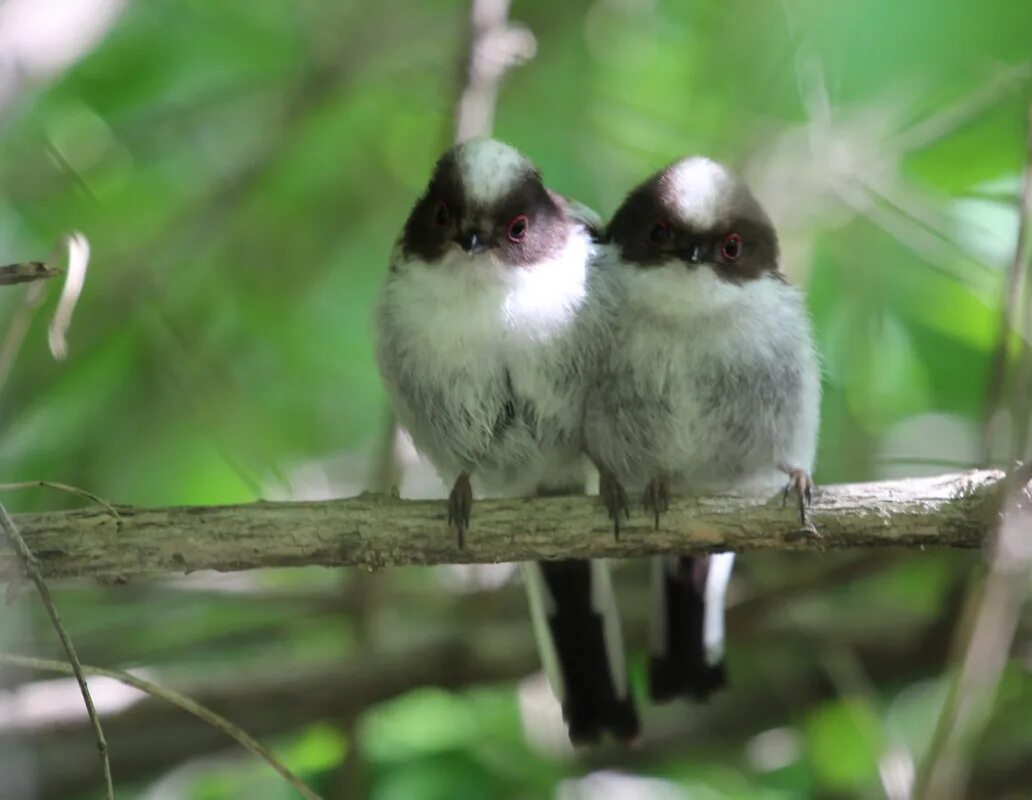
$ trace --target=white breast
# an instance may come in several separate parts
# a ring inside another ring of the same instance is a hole
[[[569,359],[577,359],[576,335],[579,315],[584,305],[590,244],[587,234],[578,228],[570,237],[562,254],[550,263],[523,270],[499,264],[488,254],[472,258],[456,249],[438,263],[400,262],[385,282],[376,318],[379,362],[394,407],[416,444],[449,482],[469,465],[463,462],[474,452],[479,462],[473,475],[488,491],[521,494],[531,491],[540,483],[554,483],[575,464],[579,470],[579,443],[570,443],[579,429],[580,387],[563,381]],[[527,401],[536,412],[535,424],[511,431],[504,438],[495,435],[499,412],[510,392]]]

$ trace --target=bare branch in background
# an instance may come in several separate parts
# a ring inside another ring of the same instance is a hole
[[[68,658],[69,663],[59,665],[77,679],[96,741],[104,777],[107,800],[114,800],[114,790],[107,744],[95,707],[73,644],[64,627],[47,585],[42,576],[36,559],[31,549],[27,546],[18,529],[1,502],[0,505],[0,526],[17,554],[23,569],[36,586],[43,604],[60,639]]]
[[[884,208],[879,203],[879,196],[853,177],[847,180],[836,181],[834,187],[837,195],[841,201],[912,253],[935,271],[953,280],[962,279],[962,271],[950,266],[959,251],[955,243],[945,239],[939,234],[917,223],[898,210]]]
[[[330,502],[261,502],[243,505],[146,509],[119,506],[120,525],[106,513],[90,509],[20,515],[17,522],[45,577],[91,576],[116,578],[211,569],[222,571],[305,565],[378,567],[603,557],[628,558],[657,554],[766,549],[795,550],[886,547],[979,547],[995,526],[1001,503],[1003,472],[975,471],[938,477],[822,487],[814,501],[811,517],[823,535],[816,539],[799,528],[797,516],[781,506],[780,493],[676,498],[657,532],[643,514],[634,516],[617,542],[597,498],[582,496],[477,501],[468,545],[460,551],[447,530],[445,503],[369,494]],[[0,552],[0,575],[17,566]]]
[[[492,603],[489,593],[461,596],[431,613],[451,623],[446,630],[382,652],[358,652],[348,659],[282,666],[221,679],[201,678],[187,692],[201,703],[229,717],[254,734],[269,737],[286,734],[333,716],[351,719],[384,700],[427,686],[453,690],[517,680],[540,669],[529,623],[512,609],[523,607],[522,590],[515,586],[502,592],[501,604]],[[682,755],[696,747],[728,747],[739,753],[743,739],[800,714],[802,709],[835,695],[816,659],[804,659],[802,664],[776,661],[762,681],[745,683],[687,714],[684,706],[649,707],[645,736],[639,748],[601,748],[581,763],[585,771],[605,765],[631,768]],[[843,630],[835,618],[806,632],[794,624],[789,635],[782,626],[787,603],[843,584],[848,577],[835,568],[801,592],[793,579],[728,610],[728,624],[739,640],[748,635],[758,647],[784,645],[786,635],[794,637],[787,646],[813,653],[831,636],[854,652],[863,671],[876,681],[921,680],[939,669],[948,649],[951,613],[932,620],[898,619],[890,637],[876,625]],[[221,733],[152,699],[148,698],[104,716],[117,772],[136,779],[162,772],[197,755],[212,753],[221,739]],[[39,758],[40,782],[38,800],[62,800],[89,782],[87,755],[80,741],[84,722],[64,714],[59,718],[11,720],[0,734],[0,748],[12,740],[31,739]],[[626,604],[628,642],[634,647],[647,647],[649,610],[647,576],[643,574],[636,602]],[[415,598],[402,602],[410,608]]]
[[[81,666],[76,661],[72,667],[62,662],[34,658],[19,655],[0,653],[0,664],[30,669],[80,676],[83,671],[91,675],[108,677],[169,703],[193,715],[221,731],[267,763],[296,789],[300,795],[308,800],[322,800],[311,789],[267,748],[228,720],[185,696],[147,680],[123,671]]]
[[[368,485],[372,491],[383,494],[388,494],[396,490],[399,485],[402,476],[397,447],[398,443],[399,429],[391,408],[385,407],[384,418],[380,434],[376,442],[373,454],[373,461],[368,481]]]
[[[511,24],[508,19],[509,0],[470,0],[469,30],[454,117],[453,142],[460,142],[473,137],[488,136],[492,133],[499,83],[507,70],[530,59],[535,54],[536,44],[533,34],[524,27]],[[381,437],[377,444],[370,486],[377,492],[388,493],[398,485],[400,477],[396,453],[398,430],[395,418],[388,407]]]
[[[114,788],[107,743],[92,698],[73,644],[63,624],[33,552],[26,544],[4,505],[0,502],[0,526],[18,558],[21,568],[34,584],[68,659],[67,671],[76,678],[95,739],[104,777],[105,793],[108,800],[114,800]],[[73,234],[65,239],[69,265],[64,291],[51,327],[51,349],[55,356],[63,359],[66,350],[65,335],[84,279],[88,255],[88,244],[82,234]],[[4,383],[23,343],[31,321],[45,294],[45,285],[38,283],[31,287],[6,333],[0,353],[0,388]],[[0,283],[17,283],[40,280],[59,275],[62,271],[40,262],[31,262],[0,268]],[[87,497],[101,504],[118,517],[112,507],[90,493],[69,486],[41,481],[29,483],[8,484],[6,488],[17,489],[32,486],[47,486]],[[8,588],[8,600],[18,589],[13,581]],[[54,350],[56,330],[62,354]]]
[[[1026,134],[1026,158],[1018,207],[1018,225],[1015,249],[1003,287],[1000,323],[988,377],[982,447],[982,464],[988,463],[991,456],[992,436],[992,425],[994,417],[1001,407],[1004,395],[1011,336],[1017,324],[1021,285],[1026,285],[1025,276],[1028,270],[1029,250],[1029,222],[1032,215],[1032,106],[1030,106]],[[1012,419],[1012,429],[1016,432],[1017,446],[1024,447],[1025,437],[1020,435],[1023,425],[1018,419]],[[1032,318],[1026,322],[1026,336],[1032,336]],[[1020,452],[1009,454],[1015,458],[1021,456]]]
[[[68,255],[68,270],[63,290],[48,331],[48,342],[52,355],[59,360],[65,359],[68,353],[67,342],[67,333],[75,307],[82,290],[89,261],[89,242],[83,234],[76,232],[66,238],[65,242]]]
[[[12,318],[0,346],[0,392],[4,386],[17,358],[34,317],[46,296],[47,285],[41,281],[30,286],[24,296],[22,302]]]
[[[45,279],[65,274],[64,270],[49,265],[59,258],[63,248],[68,251],[69,271],[61,302],[51,326],[51,349],[56,358],[63,358],[54,349],[54,336],[58,313],[63,313],[66,318],[62,325],[60,345],[64,346],[64,335],[74,307],[74,300],[66,301],[65,296],[69,294],[69,287],[80,284],[75,293],[76,300],[78,295],[88,259],[88,243],[82,234],[74,233],[66,238],[56,247],[45,262],[26,262],[0,268],[0,285],[35,282],[28,290],[21,305],[9,325],[0,348],[0,389],[4,385],[20,350],[33,318],[45,297],[46,288]],[[83,273],[78,278],[72,273]]]
[[[1013,428],[1011,458],[1015,460],[1027,460],[1030,428],[1032,424],[1032,282],[1028,270],[1029,250],[1030,246],[1028,228],[1032,211],[1032,198],[1024,197],[1023,201],[1025,214],[1020,223],[1024,230],[1019,232],[1016,259],[1021,258],[1025,269],[1022,348],[1014,383],[1012,410]],[[1032,170],[1032,104],[1030,104],[1028,119],[1028,143],[1026,175]],[[1025,194],[1032,194],[1032,178],[1025,185]]]
[[[878,758],[878,773],[885,800],[909,800],[914,777],[914,758],[900,736],[883,725],[879,736],[872,736],[870,730],[864,730],[861,734],[865,739],[865,747],[872,752],[880,751]],[[836,643],[827,647],[822,660],[831,682],[840,697],[861,705],[870,715],[870,719],[878,719],[879,700],[876,686],[867,673],[862,662],[851,648]]]
[[[524,28],[510,25],[508,18],[509,0],[471,0],[469,31],[454,119],[453,141],[458,142],[477,136],[487,136],[491,133],[499,83],[507,68],[534,55],[535,42],[532,34]],[[398,426],[392,411],[388,406],[385,415],[384,425],[376,447],[370,485],[377,493],[388,494],[397,489],[401,476],[397,452]],[[356,602],[353,616],[359,641],[369,647],[382,579],[362,570],[353,575],[349,590]],[[337,793],[344,798],[362,796],[364,779],[361,755],[356,748],[354,725],[345,721],[345,732],[349,740],[349,749],[336,782]]]
[[[44,263],[36,261],[37,262],[24,262],[0,267],[0,285],[12,285],[45,280],[62,274],[61,270],[50,267]]]
[[[1007,67],[955,103],[944,108],[905,129],[894,137],[889,146],[904,153],[919,151],[944,138],[997,104],[1006,97],[1021,90],[1032,75],[1032,62],[1025,61],[1018,64]]]
[[[1027,464],[1015,473],[987,574],[980,575],[974,582],[958,629],[956,647],[960,668],[943,710],[914,795],[914,800],[957,800],[964,797],[972,768],[972,760],[975,748],[989,720],[999,684],[1014,639],[1032,571],[1032,477],[1032,464]]]
[[[466,79],[457,104],[454,141],[460,142],[473,137],[489,135],[492,129],[499,82],[507,70],[532,58],[536,51],[536,41],[532,33],[524,27],[510,23],[508,19],[509,0],[471,0],[469,45],[465,68]]]
[[[1014,470],[1006,486],[999,529],[992,547],[988,571],[974,579],[968,597],[966,612],[958,627],[955,646],[960,669],[942,712],[914,794],[915,800],[957,800],[964,796],[971,776],[974,750],[990,718],[992,707],[1013,641],[1032,572],[1032,461]],[[1003,298],[1004,311],[990,380],[984,453],[988,453],[991,439],[988,430],[994,412],[1001,403],[1011,329],[1017,317],[1017,291],[1027,269],[1029,216],[1032,211],[1032,105],[1028,106],[1027,153],[1015,251],[1006,290],[1014,294]],[[1032,401],[1032,286],[1025,285],[1024,342],[1015,382],[1016,396],[1012,415],[1013,457],[1022,456],[1027,440]]]
[[[117,521],[120,517],[119,512],[108,502],[95,494],[71,485],[52,481],[36,480],[32,481],[24,481],[12,483],[0,484],[0,492],[39,488],[48,488],[53,490],[67,493],[90,501],[102,507]]]
[[[354,718],[367,708],[422,685],[458,689],[473,682],[492,682],[512,679],[533,671],[536,659],[528,625],[519,638],[506,637],[503,652],[488,648],[471,649],[461,636],[440,637],[390,653],[364,653],[357,657],[316,664],[291,664],[290,668],[254,669],[229,679],[205,679],[192,684],[189,701],[203,708],[214,709],[254,735],[265,737],[279,736],[333,716]],[[191,758],[212,753],[224,742],[225,727],[214,728],[204,717],[184,715],[163,701],[177,694],[164,687],[156,687],[163,692],[105,716],[114,746],[112,752],[119,772],[140,780]],[[42,728],[0,729],[0,746],[18,738],[35,740],[39,769],[39,790],[29,798],[8,798],[4,800],[66,800],[90,784],[83,750],[75,736],[84,726],[66,718],[58,726],[44,722]],[[121,678],[122,673],[89,669],[91,674]],[[12,658],[0,655],[0,663]]]
[[[338,605],[337,612],[350,608],[348,618],[354,629],[355,645],[364,652],[376,652],[379,646],[376,631],[376,621],[385,589],[386,575],[378,575],[366,570],[355,570],[346,575],[343,587],[343,609]],[[358,733],[355,715],[343,715],[338,718],[338,724],[347,741],[347,746],[339,769],[334,779],[330,797],[345,800],[363,797],[368,794],[369,773]],[[392,411],[386,407],[382,429],[376,442],[368,485],[377,493],[395,495],[402,475],[397,449],[398,427]]]

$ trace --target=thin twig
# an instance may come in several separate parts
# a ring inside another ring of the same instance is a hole
[[[513,65],[533,55],[535,44],[532,34],[524,28],[510,25],[508,18],[509,0],[470,0],[469,31],[454,118],[453,141],[460,142],[473,137],[488,136],[492,130],[499,84],[505,72]],[[401,476],[397,455],[398,425],[392,412],[388,407],[383,428],[375,450],[370,486],[378,493],[389,494],[397,489]],[[349,590],[354,593],[355,609],[353,620],[359,645],[367,649],[372,642],[374,616],[379,595],[383,589],[383,578],[360,569],[353,575]],[[335,783],[341,798],[361,797],[365,777],[361,753],[357,747],[354,719],[345,723],[344,732],[352,746],[346,755]]]
[[[861,660],[852,648],[839,644],[830,646],[822,655],[821,660],[830,680],[840,697],[860,705],[873,720],[878,718],[878,698],[874,682],[867,673]],[[914,774],[914,759],[906,745],[896,733],[883,726],[880,738],[865,728],[861,734],[866,740],[865,747],[872,751],[881,750],[878,759],[878,775],[886,800],[909,800]]]
[[[11,491],[35,488],[47,488],[72,494],[89,500],[103,507],[117,520],[121,519],[120,515],[116,508],[107,501],[92,493],[71,485],[57,482],[42,480],[34,480],[11,483],[0,484],[0,491]]]
[[[967,599],[967,610],[958,627],[956,642],[960,668],[940,716],[914,795],[915,800],[956,800],[964,795],[970,776],[973,751],[989,720],[999,684],[1013,642],[1032,571],[1032,545],[1027,534],[1032,527],[1032,463],[1027,462],[1013,471],[1007,482],[999,529],[991,554],[989,569],[974,580]],[[1013,454],[1020,454],[1026,445],[1032,406],[1032,341],[1032,287],[1026,286],[1023,329],[1026,339],[1015,382],[1017,390],[1013,411]],[[1028,142],[1025,184],[1011,279],[1024,270],[1028,254],[1028,226],[1032,180],[1032,104],[1028,113]],[[1008,329],[1003,336],[1005,354]]]
[[[387,575],[360,569],[349,571],[343,587],[344,603],[351,611],[350,620],[354,628],[355,648],[364,653],[376,652],[378,646],[376,631],[377,614],[387,585]],[[348,745],[334,782],[331,796],[346,800],[363,797],[367,795],[368,771],[355,715],[344,715],[340,724]],[[398,427],[394,415],[388,407],[381,432],[377,442],[368,484],[373,491],[384,494],[396,494],[401,473],[397,452]]]
[[[881,207],[880,198],[897,206],[886,196],[886,186],[876,186],[853,170],[845,171],[832,157],[833,111],[825,74],[819,53],[809,40],[804,38],[792,8],[783,0],[782,7],[791,36],[795,43],[794,66],[797,91],[807,113],[806,129],[812,155],[825,164],[832,190],[844,204],[908,248],[935,270],[954,279],[963,279],[964,275],[947,267],[954,259],[955,242],[943,239],[937,230],[926,228],[927,223],[902,213],[893,213]],[[900,151],[890,147],[881,149],[884,165],[898,162]]]
[[[536,42],[532,33],[522,26],[511,24],[508,18],[509,0],[471,0],[469,44],[465,59],[465,79],[459,95],[455,120],[454,141],[460,142],[473,137],[490,135],[492,129],[498,89],[501,79],[510,68],[533,57],[536,50]]]
[[[90,675],[108,677],[165,701],[197,717],[221,731],[267,763],[296,789],[300,795],[308,800],[321,800],[320,796],[315,793],[266,747],[225,718],[179,693],[124,671],[87,666],[81,666],[80,670]],[[0,653],[0,663],[12,666],[68,674],[74,673],[70,666],[62,662],[5,653]]]
[[[147,320],[155,342],[165,349],[167,356],[161,360],[168,370],[161,376],[175,392],[208,436],[212,444],[225,463],[248,489],[253,497],[261,497],[265,494],[263,482],[254,466],[253,448],[239,458],[225,426],[218,424],[211,399],[212,387],[226,388],[226,382],[234,379],[209,365],[204,355],[204,349],[195,342],[189,341],[160,307],[156,307]],[[286,483],[273,464],[266,458],[261,469],[282,485]],[[240,388],[233,386],[234,394],[241,392]]]
[[[928,232],[944,244],[955,250],[956,254],[964,257],[971,266],[977,267],[982,275],[995,275],[998,270],[972,254],[955,236],[956,223],[946,215],[940,212],[931,204],[921,205],[926,202],[912,190],[908,191],[907,186],[894,180],[888,181],[873,180],[861,174],[853,174],[852,179],[861,185],[871,197],[873,202],[882,202],[919,229]],[[903,238],[900,242],[906,246],[906,242]],[[957,275],[963,275],[958,270]]]
[[[1023,284],[1028,267],[1029,251],[1029,219],[1032,214],[1032,104],[1028,112],[1026,136],[1026,155],[1021,192],[1018,205],[1018,223],[1015,249],[1002,290],[1000,323],[988,376],[985,406],[981,455],[983,464],[987,463],[991,457],[993,418],[999,409],[1003,400],[1006,375],[1010,349],[1009,344],[1017,320],[1020,288]],[[1014,431],[1020,430],[1021,425],[1014,419]],[[1028,330],[1032,333],[1032,321],[1028,321]],[[1017,437],[1022,447],[1025,441]]]
[[[64,627],[46,583],[42,577],[35,557],[24,541],[16,526],[2,503],[0,503],[0,526],[18,554],[24,570],[36,586],[43,604],[51,620],[69,660],[67,665],[61,664],[62,668],[74,675],[78,683],[96,740],[104,776],[107,800],[114,800],[114,789],[107,744],[95,707],[73,644]]]
[[[9,325],[0,349],[0,390],[5,384],[23,343],[34,316],[46,296],[47,284],[41,279],[64,274],[64,270],[49,266],[60,258],[62,250],[67,248],[70,236],[54,247],[45,261],[14,265],[0,269],[0,283],[4,283],[3,271],[10,271],[7,282],[14,283],[29,280],[35,281],[26,294],[21,305]],[[10,279],[19,272],[29,276],[18,280]]]
[[[0,392],[4,386],[17,358],[34,317],[46,295],[47,284],[43,282],[37,282],[30,286],[24,296],[22,302],[12,318],[0,346]]]
[[[67,333],[75,307],[82,290],[89,261],[90,248],[88,240],[82,233],[74,232],[65,238],[67,253],[68,269],[64,287],[48,331],[48,341],[51,352],[55,359],[64,360],[68,355]]]
[[[1028,273],[1029,245],[1028,237],[1029,214],[1027,210],[1021,224],[1025,227],[1023,260],[1026,274],[1024,289],[1024,303],[1023,324],[1021,334],[1023,345],[1014,384],[1012,415],[1014,422],[1014,432],[1010,456],[1013,461],[1028,459],[1032,454],[1026,451],[1029,441],[1029,430],[1032,423],[1032,280]],[[1032,164],[1032,104],[1030,104],[1028,121],[1029,133],[1028,161]]]
[[[391,592],[392,612],[407,613],[418,607],[420,617],[450,623],[428,629],[417,619],[408,620],[429,635],[401,647],[275,669],[221,681],[205,677],[180,689],[203,705],[216,709],[262,740],[284,735],[326,717],[326,708],[342,719],[358,717],[378,703],[420,687],[434,686],[447,691],[514,681],[540,668],[529,628],[520,621],[525,604],[521,587],[511,584],[496,592],[483,591],[448,597],[400,585]],[[863,614],[823,622],[803,621],[793,629],[792,647],[814,650],[832,638],[857,652],[873,681],[918,679],[934,674],[944,660],[952,611],[935,620],[901,619],[892,637],[862,623]],[[828,684],[812,663],[802,663],[771,676],[778,690],[772,693],[770,682],[758,687],[745,680],[720,703],[695,709],[699,713],[674,715],[685,723],[672,745],[681,753],[710,737],[735,747],[756,730],[784,723],[787,697],[793,714],[827,696]],[[151,697],[104,715],[105,728],[113,745],[113,765],[123,780],[144,780],[211,749],[216,731],[194,717],[178,719],[179,710]],[[779,580],[728,610],[728,626],[745,648],[752,642],[785,641],[785,613],[792,614],[792,604],[870,576],[832,558],[822,570],[819,558],[801,579],[778,570]],[[66,711],[48,720],[17,712],[0,733],[0,746],[30,736],[41,751],[39,797],[66,800],[68,786],[87,787],[89,780],[81,738],[86,718],[71,719]],[[648,575],[633,569],[621,578],[621,594],[625,600],[627,641],[644,648],[648,637]],[[651,750],[666,727],[657,717],[642,746]],[[923,556],[892,553],[879,558],[883,567]],[[175,727],[176,748],[163,749],[161,739]],[[627,766],[641,765],[636,756]]]
[[[901,213],[893,213],[879,205],[878,199],[860,183],[851,177],[847,180],[834,181],[833,187],[840,200],[911,252],[937,273],[956,281],[967,284],[970,278],[967,271],[959,267],[951,267],[960,251],[955,243],[944,239],[936,232],[921,225]]]
[[[955,103],[916,123],[896,135],[890,143],[891,147],[905,153],[921,150],[950,134],[1025,85],[1032,72],[1032,62],[1025,61],[1004,69]]]
[[[45,149],[62,172],[69,176],[81,193],[96,203],[98,198],[80,172],[71,164],[49,136],[44,134],[42,137]]]
[[[402,473],[397,450],[399,429],[393,413],[389,407],[385,409],[382,428],[376,443],[368,483],[371,490],[379,493],[388,494],[395,492],[398,488]]]
[[[1013,503],[1004,516],[989,570],[977,576],[972,585],[956,636],[956,650],[960,667],[942,711],[913,796],[915,800],[957,800],[964,796],[971,770],[972,755],[979,739],[989,721],[997,691],[1013,643],[1032,570],[1032,549],[1028,542],[1028,530],[1032,529],[1032,485],[1025,474],[1026,483],[1011,493]]]
[[[49,279],[60,275],[63,271],[47,266],[44,262],[35,261],[31,262],[23,262],[0,267],[0,285],[12,285]]]

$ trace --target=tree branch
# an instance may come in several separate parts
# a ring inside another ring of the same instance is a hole
[[[469,42],[464,67],[464,78],[456,109],[454,138],[457,143],[473,137],[490,135],[492,129],[498,89],[503,76],[511,67],[529,59],[536,53],[536,43],[533,34],[525,28],[511,23],[508,18],[510,0],[471,0]]]
[[[50,279],[61,274],[61,271],[50,267],[42,262],[36,261],[32,262],[22,262],[0,267],[0,285],[12,285]]]
[[[779,497],[732,495],[676,498],[657,532],[643,513],[634,516],[617,542],[597,499],[583,496],[478,501],[473,510],[473,527],[466,548],[459,551],[447,531],[444,502],[405,500],[373,493],[331,502],[256,503],[232,506],[155,508],[118,507],[119,519],[94,509],[20,515],[17,522],[25,540],[37,558],[42,575],[49,578],[83,576],[118,579],[150,574],[305,565],[378,567],[596,557],[628,558],[654,554],[765,549],[793,550],[868,547],[978,547],[996,525],[1001,503],[1003,472],[973,471],[936,477],[823,487],[814,500],[812,518],[821,534],[818,538],[798,528],[798,515],[783,507]],[[17,567],[12,553],[0,552],[0,575],[13,573]]]

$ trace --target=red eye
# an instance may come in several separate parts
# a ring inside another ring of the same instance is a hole
[[[435,209],[434,222],[439,227],[444,227],[449,224],[451,217],[448,207],[444,201],[438,201]]]
[[[726,236],[722,245],[721,252],[724,258],[729,261],[735,261],[742,255],[742,237],[737,233],[732,233]]]
[[[507,234],[510,241],[519,243],[525,238],[528,227],[528,217],[521,214],[513,219],[509,224]]]
[[[663,220],[657,220],[653,225],[649,234],[649,241],[654,244],[660,244],[666,241],[669,236],[669,225]]]

